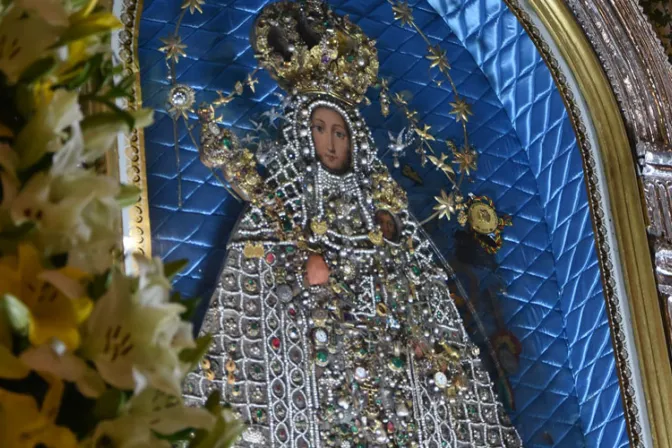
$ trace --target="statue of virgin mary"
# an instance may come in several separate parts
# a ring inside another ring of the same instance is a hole
[[[408,210],[406,196],[377,157],[375,143],[356,106],[377,77],[378,63],[375,45],[359,28],[318,1],[274,3],[264,8],[256,20],[251,38],[259,62],[289,93],[284,112],[288,122],[265,162],[268,171],[263,178],[256,170],[254,156],[240,146],[231,132],[214,124],[212,110],[202,109],[202,161],[222,169],[229,182],[250,202],[234,230],[221,274],[201,331],[212,334],[215,341],[199,372],[188,377],[184,395],[202,401],[216,388],[248,426],[237,446],[244,447],[516,447],[522,443],[493,391],[493,385],[480,360],[478,348],[469,340],[447,285],[448,275],[436,260],[431,243]]]

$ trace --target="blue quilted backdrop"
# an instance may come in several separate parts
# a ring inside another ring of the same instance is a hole
[[[501,0],[411,0],[416,22],[433,42],[447,50],[457,88],[473,105],[474,114],[469,123],[470,139],[479,152],[479,169],[467,190],[492,197],[498,209],[512,216],[514,225],[504,230],[505,245],[495,258],[497,269],[463,267],[461,277],[466,285],[503,285],[507,293],[491,302],[473,290],[471,299],[490,333],[499,325],[514,333],[523,345],[519,371],[510,378],[517,408],[511,414],[527,447],[620,447],[628,444],[579,150],[564,105],[545,64],[514,15]],[[178,208],[177,185],[178,171],[173,146],[173,122],[166,112],[166,97],[170,87],[160,39],[173,32],[182,0],[145,0],[138,41],[144,105],[157,108],[156,123],[145,132],[153,253],[166,259],[189,258],[188,268],[176,279],[176,288],[187,296],[209,297],[225,255],[225,243],[243,205],[232,198],[200,161],[183,124],[178,129],[183,205]],[[405,92],[412,98],[411,105],[439,140],[451,138],[460,141],[461,127],[448,112],[453,95],[424,59],[426,44],[417,33],[394,22],[389,4],[383,0],[332,0],[335,10],[347,14],[378,42],[382,76],[389,78],[392,91]],[[215,99],[217,89],[227,93],[256,66],[248,38],[254,17],[267,0],[207,0],[203,14],[186,15],[180,30],[189,55],[177,65],[177,81],[196,88],[199,101]],[[255,93],[247,92],[222,110],[223,119],[241,136],[254,127],[249,123],[278,102],[275,83],[263,72]],[[420,176],[422,184],[392,168],[391,160],[385,158],[394,176],[407,189],[414,213],[421,219],[428,215],[443,184],[442,176],[410,154],[401,160]],[[387,131],[398,132],[405,124],[402,113],[394,112],[384,120],[372,91],[372,105],[362,110],[380,148],[387,147]],[[445,221],[428,225],[428,230],[447,260],[455,260],[454,224]]]

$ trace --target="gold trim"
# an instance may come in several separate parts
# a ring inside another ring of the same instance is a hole
[[[529,0],[530,4],[556,44],[575,78],[595,126],[595,131],[602,159],[620,258],[631,315],[639,362],[654,446],[661,447],[672,447],[672,425],[667,424],[672,420],[672,372],[665,342],[665,335],[648,242],[642,201],[630,144],[617,102],[600,62],[571,12],[561,0]],[[632,439],[633,434],[630,420],[628,427]]]
[[[127,168],[126,172],[129,182],[141,190],[141,195],[137,203],[129,208],[129,235],[132,239],[132,251],[151,256],[151,230],[149,214],[149,202],[147,190],[147,183],[144,132],[140,130],[134,130],[127,139],[125,148],[119,148],[125,158]],[[121,17],[125,27],[119,35],[120,47],[120,57],[126,63],[125,73],[135,75],[133,95],[128,101],[129,109],[136,110],[142,107],[141,82],[138,55],[139,26],[143,5],[143,0],[117,0],[122,2],[122,8]]]

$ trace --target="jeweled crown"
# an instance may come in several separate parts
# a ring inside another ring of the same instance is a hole
[[[363,98],[369,86],[376,82],[379,66],[375,41],[368,38],[358,26],[350,22],[347,16],[340,16],[334,13],[325,2],[309,0],[300,2],[283,1],[265,6],[258,16],[252,31],[251,42],[260,65],[267,70],[282,88],[290,92],[297,91],[301,93],[325,93],[351,104],[359,103]]]

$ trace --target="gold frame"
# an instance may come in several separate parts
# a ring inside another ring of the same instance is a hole
[[[615,95],[599,60],[588,40],[572,13],[562,0],[527,0],[555,43],[576,81],[593,123],[603,165],[606,186],[609,193],[611,212],[629,307],[652,436],[656,447],[672,447],[672,426],[667,423],[672,420],[672,371],[667,350],[663,321],[646,230],[645,208],[635,167],[633,153]],[[641,441],[638,434],[641,430],[634,420],[636,408],[632,411],[627,391],[630,380],[624,373],[625,369],[619,368],[618,373],[625,404],[626,418],[631,444],[638,445]],[[623,348],[614,336],[622,324],[616,321],[616,313],[608,312],[618,365],[626,362],[621,356]],[[606,270],[604,264],[607,256],[599,256],[604,281]],[[613,285],[605,284],[605,296],[613,289]],[[592,167],[587,164],[583,166],[587,178]],[[581,132],[575,124],[577,139],[581,140]],[[595,233],[600,250],[599,232]],[[594,217],[595,204],[591,202]],[[610,307],[609,297],[605,297]]]
[[[627,298],[638,298],[628,301],[652,436],[656,447],[672,447],[672,425],[666,425],[672,418],[672,373],[667,350],[663,321],[646,231],[645,212],[631,147],[615,96],[598,58],[575,18],[563,0],[526,0],[559,49],[575,80],[588,110],[589,119],[595,126],[595,135],[602,160],[606,186],[611,200],[611,211]],[[633,446],[641,446],[641,432],[648,429],[639,427],[637,405],[644,406],[635,402],[627,350],[624,346],[623,333],[609,253],[604,219],[594,212],[601,209],[596,185],[595,162],[589,153],[590,147],[578,110],[557,63],[527,14],[514,0],[504,0],[528,32],[550,69],[569,112],[582,153],[598,250],[619,377],[630,440]],[[128,179],[144,191],[139,203],[131,207],[129,225],[134,249],[151,256],[149,206],[146,191],[145,150],[143,132],[135,132],[129,139],[125,148],[119,148],[119,154],[126,158]],[[137,62],[138,32],[143,0],[113,0],[122,4],[126,38],[121,40],[122,51],[128,56],[125,60],[136,74],[134,97],[129,103],[129,107],[139,107],[141,103],[140,77]]]

